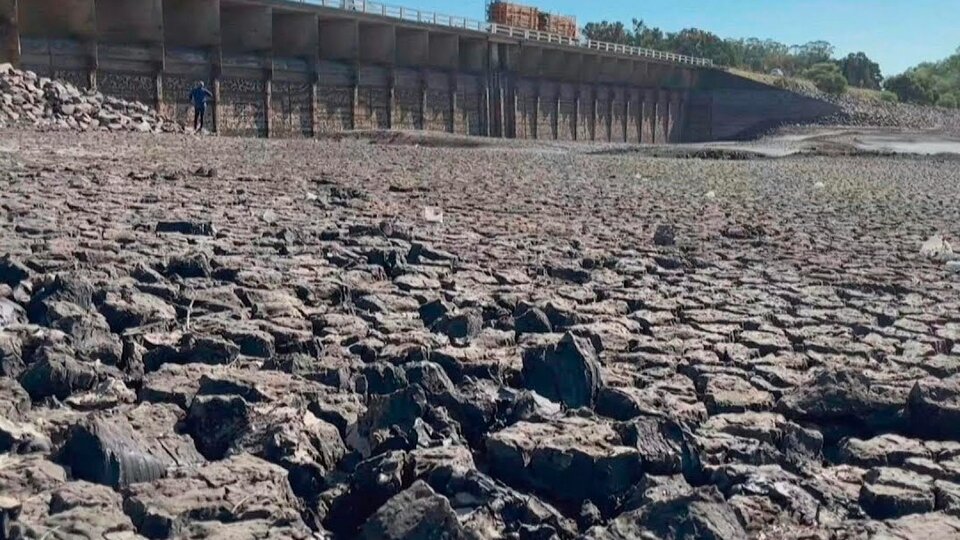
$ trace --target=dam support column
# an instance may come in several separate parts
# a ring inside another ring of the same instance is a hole
[[[18,20],[18,0],[0,0],[0,63],[10,63],[17,67],[21,66],[20,30]]]
[[[600,90],[599,86],[595,85],[592,87],[593,93],[591,113],[591,141],[598,141],[598,117],[599,101],[598,97]]]
[[[575,93],[573,107],[574,107],[572,123],[572,140],[576,141],[579,140],[580,117],[581,97],[581,93],[580,86],[578,85]]]
[[[458,81],[456,71],[452,71],[448,74],[449,80],[448,88],[449,96],[450,118],[447,129],[449,133],[457,133],[457,121],[460,115],[457,96],[458,90]]]
[[[656,121],[654,139],[655,144],[664,144],[668,142],[667,139],[669,119],[669,96],[667,91],[660,89],[657,92],[657,102]]]
[[[644,90],[643,127],[643,131],[642,138],[644,143],[655,144],[656,120],[656,90]]]
[[[221,88],[222,70],[222,56],[220,46],[211,50],[211,66],[212,88],[211,92],[214,96],[211,111],[213,127],[213,132],[220,135],[223,131],[222,126],[222,92]]]

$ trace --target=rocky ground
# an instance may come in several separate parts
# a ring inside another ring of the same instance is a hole
[[[34,72],[15,69],[9,64],[0,64],[0,128],[8,126],[61,130],[88,131],[129,131],[147,133],[182,132],[183,128],[174,122],[167,121],[151,108],[141,103],[132,102],[78,88],[67,82],[39,76]]]
[[[0,538],[260,538],[773,539],[960,538],[960,282],[948,243],[960,237],[960,162],[940,157],[814,156],[735,160],[648,157],[596,147],[388,137],[317,141],[268,141],[133,134],[2,131],[0,143]]]

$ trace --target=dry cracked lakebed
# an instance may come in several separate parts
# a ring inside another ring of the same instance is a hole
[[[411,135],[314,141],[271,141],[162,135],[80,134],[3,131],[0,151],[0,538],[100,538],[623,539],[960,539],[960,276],[949,243],[960,238],[960,161],[943,157],[823,156],[728,160],[691,156],[655,157],[582,145],[456,141]]]

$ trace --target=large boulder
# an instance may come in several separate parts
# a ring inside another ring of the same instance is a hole
[[[749,538],[734,510],[714,488],[703,488],[694,492],[653,502],[640,509],[622,514],[606,526],[601,526],[590,529],[583,538],[587,540],[630,540],[640,538],[655,538],[665,540],[745,540]]]
[[[166,476],[171,469],[194,466],[205,462],[190,438],[176,433],[175,428],[183,413],[176,406],[145,403],[121,413],[101,413],[92,415],[70,429],[64,446],[60,454],[60,460],[69,467],[74,477],[113,487],[120,487],[135,483],[152,481]]]
[[[778,403],[778,410],[789,419],[808,421],[820,424],[848,425],[852,429],[889,429],[902,423],[904,410],[910,388],[899,381],[887,379],[871,372],[850,368],[830,368],[818,371],[811,380],[798,386],[783,396]]]
[[[67,347],[59,345],[43,348],[34,355],[32,363],[19,377],[20,384],[30,395],[34,402],[53,396],[62,401],[77,392],[90,390],[96,387],[100,382],[109,378],[122,378],[122,374],[117,370],[98,363],[81,362],[75,358],[75,352]]]
[[[910,419],[910,430],[919,435],[929,438],[960,441],[960,379],[953,378],[944,380],[929,379],[917,381],[909,395],[908,408]]]
[[[418,481],[410,487],[392,498],[370,517],[362,527],[358,538],[365,540],[426,540],[441,539],[456,540],[480,537],[468,534],[460,524],[457,515],[446,498],[436,493],[424,481]]]
[[[494,475],[513,485],[535,489],[547,497],[564,503],[580,505],[587,499],[604,504],[610,499],[626,492],[643,473],[643,458],[636,446],[627,446],[611,423],[597,418],[567,416],[540,423],[519,422],[507,428],[489,435],[486,442],[487,456]]]
[[[871,470],[865,475],[860,494],[860,504],[869,515],[877,519],[890,519],[912,514],[930,512],[934,510],[936,505],[936,498],[933,479],[927,476],[900,469],[885,467],[880,467]]]
[[[523,356],[523,378],[526,387],[553,401],[559,402],[571,408],[592,407],[601,386],[600,368],[595,349],[589,340],[567,333],[555,344],[535,347],[525,350]]]
[[[86,539],[101,538],[133,539],[138,537],[130,518],[122,512],[122,500],[119,494],[105,486],[82,481],[75,481],[64,484],[50,492],[48,507],[39,515],[26,516],[17,524],[12,538],[82,538]]]
[[[139,533],[149,538],[177,538],[193,524],[204,521],[217,521],[222,523],[255,522],[265,520],[278,527],[290,526],[303,527],[299,505],[287,481],[287,470],[245,453],[222,461],[211,463],[199,469],[182,470],[169,477],[151,482],[134,484],[124,489],[123,509],[131,518]]]

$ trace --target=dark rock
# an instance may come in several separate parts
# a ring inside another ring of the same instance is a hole
[[[211,463],[197,469],[178,471],[170,477],[147,483],[133,484],[124,490],[123,510],[131,519],[140,534],[149,538],[173,538],[193,524],[214,520],[222,523],[267,522],[278,527],[304,527],[298,508],[298,503],[287,481],[288,473],[282,468],[245,453],[222,461]]]
[[[9,332],[0,331],[0,376],[14,378],[18,377],[26,367],[23,358],[23,340],[19,335]]]
[[[424,421],[421,418],[428,408],[427,400],[422,388],[417,385],[413,385],[385,396],[371,395],[367,410],[358,420],[355,436],[347,441],[354,448],[358,450],[365,456],[374,455],[386,449],[407,449],[415,447],[421,435],[415,428]]]
[[[781,398],[777,407],[787,418],[817,422],[849,425],[851,429],[886,429],[902,423],[902,413],[907,401],[909,388],[897,383],[874,380],[869,373],[854,369],[824,369],[816,373],[812,380],[793,389]]]
[[[578,507],[588,498],[602,508],[608,507],[612,498],[626,493],[642,474],[642,457],[635,447],[624,445],[620,436],[609,423],[598,419],[570,416],[541,423],[520,422],[488,436],[486,442],[487,457],[494,475],[511,484],[535,489],[546,497]]]
[[[418,481],[409,488],[393,497],[368,519],[361,529],[359,538],[367,540],[424,540],[441,538],[455,540],[480,537],[468,534],[460,524],[457,516],[447,499],[437,494],[424,481]]]
[[[853,437],[842,441],[838,449],[838,456],[842,462],[862,467],[901,466],[908,458],[930,458],[934,454],[924,446],[922,442],[893,434],[885,434],[870,439],[864,440]]]
[[[93,303],[94,287],[88,280],[81,276],[66,274],[58,274],[54,279],[43,285],[32,297],[27,309],[27,314],[32,323],[50,327],[58,318],[57,304],[73,304],[85,312],[93,309]]]
[[[112,371],[106,366],[85,363],[75,360],[71,350],[61,347],[43,349],[35,358],[29,367],[20,376],[19,381],[21,385],[30,395],[34,402],[50,397],[63,400],[75,392],[93,389],[99,382],[109,376],[120,378],[120,372]]]
[[[659,225],[657,228],[653,237],[653,241],[656,246],[666,247],[675,245],[675,239],[676,233],[674,227],[670,225]]]
[[[651,474],[668,475],[682,472],[686,447],[685,437],[681,426],[674,422],[652,417],[642,417],[618,426],[618,430],[625,445],[635,447],[641,457],[644,471]]]
[[[358,464],[352,475],[348,489],[333,501],[323,525],[336,533],[344,536],[353,537],[364,521],[389,499],[410,485],[411,465],[406,453],[402,451],[390,451],[367,459]]]
[[[212,268],[208,255],[201,253],[190,254],[171,257],[165,266],[165,274],[169,276],[179,276],[183,278],[194,278],[209,277],[212,272]]]
[[[52,443],[48,437],[40,432],[32,425],[13,422],[0,414],[0,454],[4,453],[23,454],[36,452],[49,453]]]
[[[546,269],[547,274],[553,278],[582,285],[590,282],[592,278],[591,272],[570,266],[556,265],[548,265]]]
[[[454,262],[458,260],[457,256],[453,254],[427,245],[419,242],[415,242],[411,244],[410,251],[406,258],[412,263],[419,264],[426,262]]]
[[[436,321],[434,329],[446,335],[452,340],[456,342],[464,342],[474,337],[480,333],[483,323],[483,319],[479,312],[472,310],[468,310],[461,313],[455,314],[447,314]]]
[[[14,287],[22,281],[27,279],[31,276],[31,271],[19,261],[8,254],[0,258],[0,283]]]
[[[121,333],[128,329],[158,322],[171,322],[176,320],[177,314],[174,308],[156,296],[135,292],[128,292],[123,295],[108,293],[99,306],[99,311],[106,319],[112,332]]]
[[[165,364],[157,370],[146,375],[143,379],[139,394],[140,401],[159,403],[173,403],[185,411],[189,408],[194,397],[199,390],[202,376],[210,373],[213,367],[205,364]]]
[[[162,346],[147,352],[143,357],[144,367],[148,372],[156,371],[164,364],[186,364],[193,363],[213,365],[221,365],[233,362],[239,354],[239,347],[233,343],[220,338],[187,334],[181,338],[176,347]]]
[[[900,469],[880,467],[871,470],[864,476],[864,483],[860,492],[860,504],[869,515],[877,519],[888,519],[916,513],[932,512],[935,508],[936,498],[934,491],[933,478]]]
[[[429,396],[438,396],[455,392],[456,388],[441,366],[433,362],[424,361],[420,362],[409,363],[404,366],[407,380],[412,384],[419,384]]]
[[[17,381],[11,378],[0,376],[0,416],[14,421],[19,420],[31,410],[31,401],[30,396]]]
[[[184,221],[162,221],[157,223],[155,230],[158,233],[176,233],[186,235],[213,236],[216,232],[212,224],[208,222]]]
[[[242,397],[235,395],[205,395],[193,397],[186,421],[187,432],[192,436],[198,450],[206,459],[213,460],[223,459],[234,443],[251,428],[250,423],[251,407]]]
[[[72,428],[61,452],[61,461],[71,469],[72,475],[78,478],[113,487],[120,487],[139,482],[148,482],[165,477],[172,468],[200,465],[204,460],[188,437],[177,435],[174,430],[181,414],[180,410],[171,405],[142,404],[127,412],[118,414],[100,414],[92,416]]]
[[[747,540],[749,536],[738,519],[733,509],[714,488],[703,488],[695,492],[651,503],[640,509],[620,515],[607,526],[590,529],[583,538],[591,540],[624,540],[651,537],[666,540],[682,540],[694,538],[708,540]]]
[[[547,398],[573,408],[592,406],[600,389],[601,382],[599,365],[595,351],[590,341],[567,333],[557,344],[528,349],[523,352],[523,376],[525,386]]]
[[[121,510],[121,496],[107,487],[83,481],[73,481],[56,488],[49,496],[49,506],[45,515],[40,516],[34,515],[26,517],[22,534],[25,538],[42,538],[50,535],[50,531],[58,531],[76,538],[95,538],[130,537],[135,536],[135,530],[131,521]],[[54,537],[60,537],[60,534],[54,533]]]
[[[439,320],[448,314],[454,312],[455,306],[441,299],[437,299],[424,304],[419,308],[419,312],[421,319],[426,327],[431,327]]]
[[[362,366],[360,371],[366,379],[368,392],[375,394],[389,394],[407,386],[407,379],[404,369],[385,362],[376,362]]]
[[[577,526],[556,509],[536,496],[516,490],[478,471],[472,469],[464,471],[456,471],[443,479],[435,478],[429,482],[433,488],[448,498],[458,513],[462,514],[464,527],[485,537],[506,537],[515,533],[521,538],[539,538],[571,540],[577,536]]]
[[[911,420],[910,427],[913,432],[924,437],[960,441],[960,381],[953,379],[946,380],[921,380],[916,382],[909,395],[908,409]]]
[[[516,317],[514,326],[515,330],[518,334],[535,333],[551,333],[553,330],[548,317],[543,311],[535,307],[527,309],[522,315]]]

